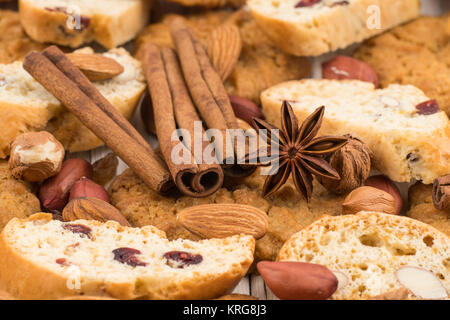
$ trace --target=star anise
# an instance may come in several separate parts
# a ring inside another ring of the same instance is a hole
[[[297,190],[309,201],[311,197],[313,189],[313,175],[336,180],[340,179],[339,175],[330,165],[324,157],[342,148],[347,142],[347,138],[340,136],[328,136],[316,137],[321,126],[325,110],[324,106],[317,109],[306,119],[299,128],[297,120],[290,104],[286,101],[284,101],[281,108],[281,130],[273,131],[275,127],[263,120],[259,119],[253,119],[253,126],[261,135],[265,135],[267,142],[267,149],[271,149],[272,144],[278,144],[278,152],[275,154],[268,153],[270,160],[259,157],[259,154],[247,155],[247,162],[262,166],[270,165],[274,168],[279,168],[276,173],[268,176],[263,187],[263,196],[271,195],[282,187],[292,172],[292,178]],[[260,131],[264,129],[268,131]]]

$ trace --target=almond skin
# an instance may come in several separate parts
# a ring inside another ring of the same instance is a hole
[[[126,219],[117,208],[102,200],[94,198],[75,198],[68,203],[64,209],[62,213],[63,220],[67,222],[79,220],[96,220],[101,222],[105,222],[109,220],[112,220],[117,222],[123,226],[129,227],[130,225]]]
[[[257,268],[265,282],[276,296],[283,300],[323,300],[327,299],[337,290],[338,284],[338,280],[334,274],[329,269],[322,265],[299,262],[278,262],[262,261],[257,264]]]
[[[74,183],[83,177],[92,178],[93,172],[92,164],[83,159],[69,159],[64,162],[60,171],[57,175],[45,181],[42,185],[39,192],[39,198],[43,207],[49,210],[62,210],[66,204],[69,198],[69,193]]]
[[[67,56],[75,66],[76,66],[86,75],[89,80],[94,81],[101,81],[111,79],[119,75],[124,72],[124,67],[115,60],[100,54],[93,54],[71,53],[72,54],[67,54]]]
[[[70,191],[69,201],[76,198],[86,197],[99,199],[109,203],[109,195],[104,187],[85,177],[83,177],[74,184]]]
[[[232,24],[224,24],[214,29],[206,41],[208,54],[215,69],[223,81],[227,79],[234,69],[237,62],[238,62],[242,48],[242,39],[238,27]]]
[[[208,204],[195,206],[185,209],[177,215],[177,221],[184,227],[191,232],[205,239],[216,238],[223,238],[235,235],[244,234],[253,236],[256,239],[260,239],[265,235],[268,225],[268,221],[267,214],[263,211],[252,206],[237,204]]]
[[[403,206],[403,200],[399,189],[392,180],[387,177],[383,175],[375,175],[377,176],[372,176],[367,179],[365,183],[366,186],[370,186],[384,191],[392,195],[395,200],[396,214],[400,214],[402,210]]]
[[[349,79],[359,80],[368,82],[372,82],[375,86],[375,88],[379,88],[379,82],[378,77],[374,69],[368,64],[356,59],[350,57],[344,56],[338,56],[327,62],[322,65],[322,77],[325,79],[334,79],[338,80]]]

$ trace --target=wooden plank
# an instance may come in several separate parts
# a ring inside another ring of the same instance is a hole
[[[254,274],[250,276],[250,284],[251,282],[250,290],[250,294],[255,297],[261,300],[266,300],[267,298],[266,291],[266,287],[264,282],[261,276],[259,275]]]

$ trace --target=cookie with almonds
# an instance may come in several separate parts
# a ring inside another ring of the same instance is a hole
[[[276,192],[284,185],[291,174],[297,190],[304,196],[308,202],[311,198],[313,187],[313,175],[334,180],[339,180],[340,176],[323,157],[335,152],[347,144],[348,138],[341,136],[328,136],[316,137],[321,126],[325,109],[323,106],[315,110],[299,127],[297,119],[289,103],[284,101],[281,108],[281,129],[278,133],[274,131],[275,127],[263,120],[259,119],[254,119],[253,124],[256,130],[259,130],[260,134],[269,133],[266,140],[272,151],[272,144],[278,144],[278,154],[270,154],[271,158],[269,165],[273,166],[274,174],[268,176],[263,187],[263,196],[268,196]],[[250,164],[255,163],[258,165],[268,165],[266,159],[262,159],[258,154],[251,154],[246,157]]]

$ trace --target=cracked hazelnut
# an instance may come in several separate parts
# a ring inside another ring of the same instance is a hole
[[[372,152],[362,141],[350,135],[345,135],[348,139],[348,143],[329,157],[329,163],[339,174],[341,178],[340,180],[333,180],[319,177],[318,180],[325,188],[339,195],[345,194],[363,185],[366,180],[369,176],[371,168],[371,162]]]
[[[60,171],[65,154],[63,145],[50,133],[44,131],[42,132],[30,132],[22,134],[15,138],[11,145],[11,149],[9,163],[9,167],[12,173],[16,178],[23,179],[32,182],[41,182],[55,175]]]

